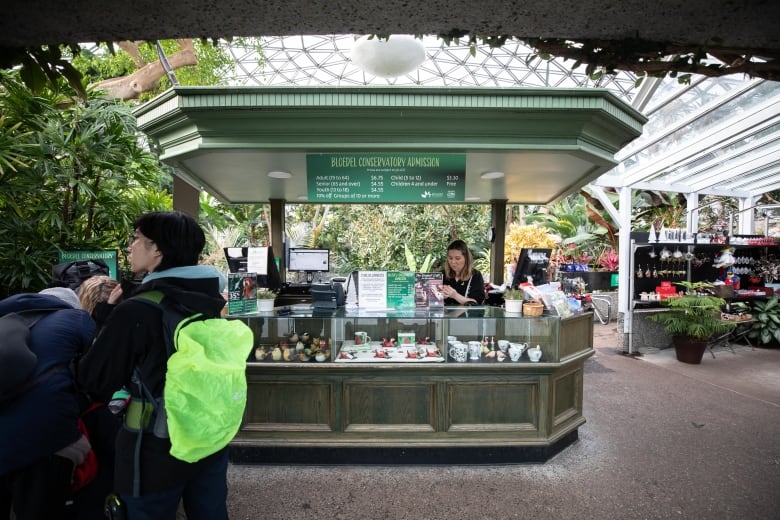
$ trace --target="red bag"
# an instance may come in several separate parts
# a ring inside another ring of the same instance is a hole
[[[70,494],[73,495],[95,479],[98,471],[98,462],[97,457],[93,449],[90,449],[85,458],[79,465],[75,467],[72,478],[70,488]],[[78,420],[78,428],[89,441],[89,434],[82,417],[86,414],[94,410],[103,405],[103,403],[92,403],[82,414]]]

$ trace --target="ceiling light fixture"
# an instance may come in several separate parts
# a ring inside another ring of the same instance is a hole
[[[357,66],[367,72],[376,76],[388,78],[402,76],[411,72],[418,68],[426,59],[425,49],[421,40],[409,35],[392,35],[385,39],[374,37],[364,36],[357,40],[351,52],[350,58]]]
[[[277,170],[275,171],[271,171],[267,174],[269,178],[282,179],[287,179],[292,177],[292,173],[285,171]]]
[[[486,180],[490,180],[502,178],[505,176],[505,173],[501,171],[489,171],[485,172],[480,175],[481,179]]]
[[[472,202],[481,200],[482,199],[478,196],[467,196],[466,198],[465,196],[465,201],[467,201]]]

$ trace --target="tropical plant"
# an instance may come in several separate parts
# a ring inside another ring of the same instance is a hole
[[[505,247],[504,260],[505,264],[510,264],[516,261],[521,249],[526,248],[552,248],[556,246],[556,238],[543,226],[534,224],[526,225],[513,224],[509,226],[508,232],[505,237]]]
[[[579,194],[573,194],[559,202],[548,206],[541,212],[527,216],[526,221],[536,223],[546,228],[552,233],[560,237],[560,249],[555,256],[563,263],[572,263],[589,264],[596,258],[598,253],[608,247],[617,248],[617,228],[608,224],[607,220],[601,215],[593,205],[594,198],[586,198]]]
[[[780,344],[780,301],[776,295],[763,301],[759,300],[752,302],[752,313],[754,321],[748,333],[749,338],[757,340],[763,344],[775,343]]]
[[[704,282],[677,282],[676,284],[685,288],[686,292],[683,296],[667,298],[661,303],[669,310],[647,317],[652,321],[663,324],[670,335],[699,340],[707,340],[716,334],[728,332],[736,326],[734,322],[721,319],[721,310],[726,303],[724,299],[702,292],[707,289],[711,289],[714,285]]]
[[[614,249],[610,247],[603,251],[596,259],[596,263],[599,269],[604,271],[608,271],[613,272],[618,270],[619,262],[619,255]]]
[[[524,300],[524,292],[519,289],[509,288],[504,291],[503,296],[504,300]]]
[[[3,123],[0,127],[0,157],[5,157],[0,172],[0,285],[4,294],[42,289],[49,280],[51,268],[61,250],[123,249],[134,217],[145,210],[171,208],[170,177],[159,165],[156,158],[142,148],[137,137],[135,119],[127,106],[106,99],[88,90],[88,102],[75,102],[73,97],[47,90],[35,96],[21,84],[17,74],[0,71],[0,111],[3,115]]]
[[[405,254],[407,262],[407,267],[409,271],[416,272],[429,272],[431,268],[433,261],[433,257],[430,253],[426,255],[423,261],[419,266],[415,257],[408,245],[404,244]]]

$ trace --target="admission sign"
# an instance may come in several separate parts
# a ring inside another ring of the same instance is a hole
[[[465,195],[465,176],[466,154],[386,153],[341,153],[337,154],[307,154],[307,193],[309,202],[356,203],[430,203],[463,202]]]

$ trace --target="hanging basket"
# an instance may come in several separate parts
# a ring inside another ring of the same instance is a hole
[[[523,304],[523,309],[522,311],[524,316],[534,317],[542,315],[544,307],[544,305],[540,303],[536,302],[527,302]]]

